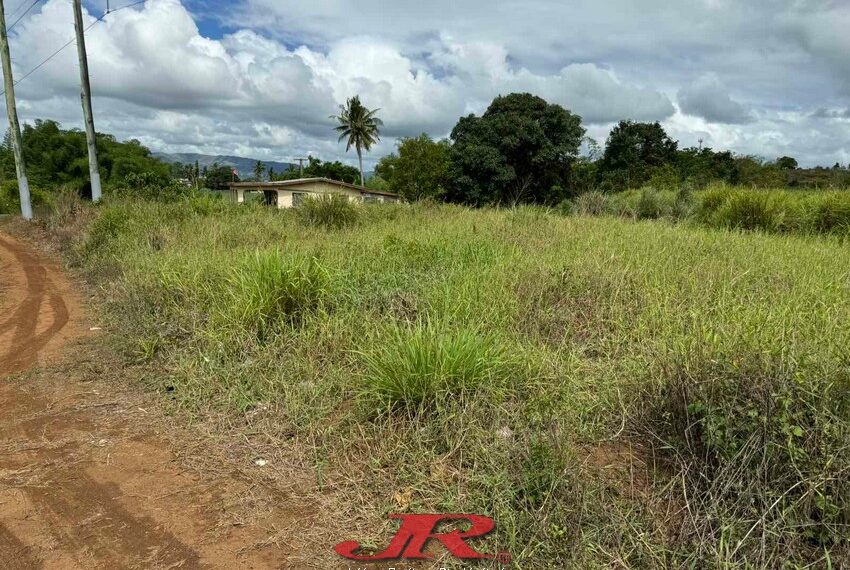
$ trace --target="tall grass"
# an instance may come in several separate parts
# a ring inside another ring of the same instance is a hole
[[[284,257],[280,250],[273,249],[255,253],[235,267],[228,279],[226,295],[218,305],[216,325],[229,330],[249,333],[262,342],[285,326],[292,326],[301,322],[307,314],[321,308],[328,296],[330,278],[328,273],[315,258],[296,256]]]
[[[297,216],[305,226],[331,228],[341,228],[355,224],[359,216],[359,211],[356,205],[349,200],[346,195],[334,195],[330,196],[308,197],[296,209]]]
[[[575,213],[591,215],[612,215],[637,219],[653,219],[690,220],[709,227],[775,233],[828,234],[843,236],[850,235],[850,191],[808,191],[781,189],[749,189],[737,187],[717,186],[693,193],[684,187],[678,191],[647,188],[608,195],[591,193],[579,197],[576,201]]]
[[[299,214],[254,207],[184,203],[106,202],[74,244],[78,262],[102,285],[105,313],[132,356],[157,372],[145,375],[152,389],[166,390],[177,410],[240,412],[269,402],[275,406],[275,432],[297,436],[302,452],[345,498],[338,505],[340,517],[367,517],[377,530],[386,511],[473,512],[495,516],[498,531],[482,546],[491,551],[510,550],[521,568],[718,568],[841,567],[850,563],[850,418],[848,403],[850,327],[849,249],[840,240],[797,235],[793,232],[842,232],[843,194],[764,199],[744,191],[717,189],[702,193],[640,191],[618,198],[601,195],[577,199],[574,210],[591,213],[620,200],[621,210],[636,218],[668,218],[692,209],[704,224],[783,233],[718,231],[695,224],[627,223],[613,217],[562,216],[543,209],[477,210],[427,204],[358,209],[358,223],[339,233],[332,224],[306,223]],[[411,491],[407,507],[391,499],[399,488]]]
[[[471,330],[449,331],[441,330],[439,325],[418,323],[411,329],[393,327],[376,341],[377,346],[362,355],[366,371],[366,382],[365,393],[377,396],[383,404],[390,407],[398,405],[416,407],[432,402],[442,395],[456,397],[485,386],[491,390],[507,381],[507,359],[494,340]]]

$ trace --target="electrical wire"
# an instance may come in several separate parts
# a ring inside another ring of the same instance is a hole
[[[76,42],[76,36],[53,53],[31,70],[23,76],[14,81],[14,85],[16,86],[25,79],[29,77],[54,58],[65,49]],[[130,8],[147,2],[147,0],[139,0],[139,1],[111,10],[110,14],[126,8]],[[107,14],[104,14],[84,29],[84,34],[98,23],[104,20]],[[0,96],[5,95],[5,90],[0,92]],[[37,0],[37,2],[42,0]]]
[[[5,15],[9,18],[14,18],[26,4],[27,0],[22,0],[18,5],[16,9],[10,13],[9,13]]]
[[[35,0],[19,18],[7,28],[7,33],[10,32],[33,8],[42,0]],[[19,6],[18,10],[21,8]]]

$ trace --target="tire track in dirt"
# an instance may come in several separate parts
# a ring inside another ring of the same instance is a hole
[[[252,483],[233,479],[204,480],[179,468],[167,444],[145,427],[144,418],[129,405],[108,401],[79,378],[67,378],[49,387],[41,385],[38,372],[20,380],[4,378],[53,358],[67,341],[93,333],[83,327],[80,306],[69,284],[60,271],[14,238],[0,233],[0,473],[0,569],[108,569],[285,568],[286,551],[271,536],[297,521],[298,513],[276,513],[274,518],[253,524],[226,524],[234,516],[222,505],[235,503],[234,496],[252,493]]]
[[[8,335],[9,331],[13,331],[8,350],[0,359],[0,374],[23,370],[35,362],[39,353],[69,321],[69,311],[53,280],[49,277],[46,267],[39,263],[36,257],[14,241],[0,235],[0,246],[12,254],[23,271],[26,281],[26,297],[13,311],[10,317],[0,324],[0,335]],[[46,329],[37,334],[37,326],[46,321],[47,325]],[[48,313],[47,319],[43,318],[42,311],[46,308]]]

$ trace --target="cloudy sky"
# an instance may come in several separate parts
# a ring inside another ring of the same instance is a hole
[[[850,4],[844,0],[409,0],[150,0],[143,4],[114,12],[88,30],[87,37],[97,129],[124,139],[135,138],[157,151],[242,155],[269,160],[287,160],[308,154],[353,162],[333,135],[328,117],[347,96],[359,93],[369,107],[381,107],[385,137],[371,159],[391,151],[396,138],[427,132],[437,138],[448,134],[460,115],[482,112],[496,94],[530,90],[581,115],[591,136],[603,143],[614,121],[626,118],[661,121],[682,146],[704,145],[772,158],[792,154],[804,165],[850,163]],[[73,44],[17,87],[21,119],[52,118],[67,127],[82,126],[76,53]],[[73,37],[71,0],[43,0],[11,30],[11,48],[16,78],[24,75]],[[107,0],[84,0],[89,23],[104,13]],[[5,0],[10,26],[31,0]],[[113,10],[135,0],[110,0]]]

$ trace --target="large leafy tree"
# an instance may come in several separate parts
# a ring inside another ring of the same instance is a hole
[[[215,190],[220,190],[227,189],[231,183],[240,181],[236,172],[231,166],[221,165],[214,163],[206,172],[204,179],[206,187]]]
[[[348,99],[345,105],[340,105],[340,114],[330,116],[339,123],[334,129],[339,133],[339,141],[346,139],[346,153],[353,147],[357,150],[359,164],[361,185],[365,185],[362,154],[364,150],[369,151],[380,139],[380,128],[384,123],[375,115],[379,109],[368,110],[361,102],[358,95]]]
[[[678,143],[670,138],[659,123],[644,123],[629,121],[621,121],[611,132],[608,138],[605,151],[598,168],[600,181],[616,189],[641,186],[649,180],[656,169],[676,163]]]
[[[703,187],[712,181],[730,181],[735,165],[735,159],[729,151],[717,152],[707,147],[698,148],[692,147],[683,149],[677,152],[677,169],[680,179],[698,187]]]
[[[85,133],[78,130],[63,130],[58,122],[48,120],[37,120],[32,124],[23,125],[23,150],[31,184],[36,187],[49,188],[67,185],[85,194],[89,189],[88,157]],[[153,157],[150,151],[136,140],[120,142],[110,135],[97,133],[97,144],[101,178],[106,185],[122,184],[131,175],[150,175],[167,183],[171,180],[171,166]],[[0,181],[16,179],[15,166],[10,145],[3,144],[0,148]]]
[[[451,134],[453,142],[450,152],[454,182],[446,195],[449,200],[471,204],[501,203],[514,204],[522,202],[545,203],[557,202],[565,197],[569,184],[571,163],[576,159],[585,130],[581,127],[581,118],[560,106],[528,93],[498,96],[481,117],[471,115],[461,118]]]
[[[356,184],[360,176],[360,171],[356,168],[342,163],[338,161],[330,162],[324,162],[316,157],[308,156],[308,163],[303,169],[303,175],[299,169],[294,168],[275,176],[274,180],[290,180],[304,177],[309,178],[325,178],[353,184]]]
[[[425,133],[418,137],[401,139],[398,145],[398,151],[381,159],[376,168],[376,174],[386,181],[390,190],[410,201],[414,201],[443,195],[448,185],[451,163],[449,154],[451,146],[447,140],[435,141]]]
[[[800,167],[799,166],[798,162],[795,158],[787,156],[783,156],[776,160],[776,166],[783,170],[794,170]]]

